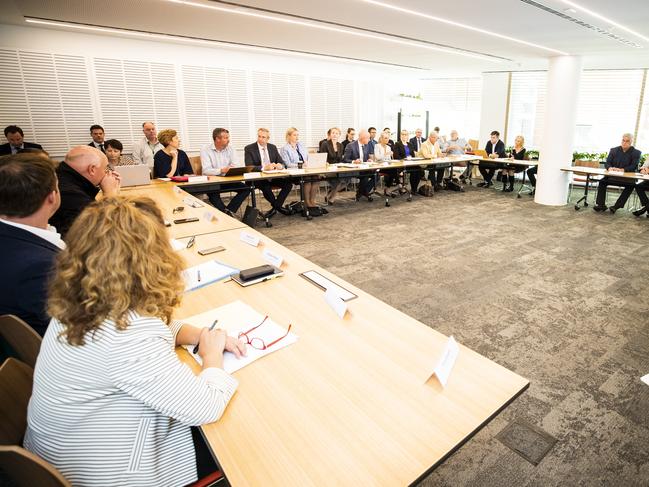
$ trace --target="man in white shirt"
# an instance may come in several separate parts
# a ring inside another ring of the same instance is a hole
[[[202,169],[202,174],[209,176],[225,176],[230,167],[241,167],[242,165],[239,161],[236,152],[230,144],[230,135],[228,130],[224,128],[215,128],[212,133],[213,143],[207,144],[202,147],[200,153]],[[239,208],[248,196],[251,190],[242,183],[233,183],[223,186],[221,191],[208,193],[208,197],[213,206],[222,211],[232,216]],[[227,206],[223,202],[220,196],[220,192],[231,192],[236,191],[237,193],[230,201]]]
[[[435,131],[430,132],[428,140],[422,144],[419,155],[426,159],[433,159],[443,157],[443,154],[440,148],[438,137],[438,133]],[[442,189],[442,185],[445,169],[441,168],[435,169],[431,167],[428,170],[428,177],[435,190],[438,191]]]
[[[0,315],[13,314],[27,322],[42,337],[50,320],[46,312],[46,297],[47,281],[56,256],[61,249],[65,248],[65,244],[54,228],[48,225],[48,220],[58,209],[61,202],[54,162],[42,154],[24,153],[0,158],[0,266],[3,275],[0,281]]]
[[[155,153],[163,148],[162,144],[157,140],[157,132],[154,122],[147,121],[142,124],[142,126],[144,137],[138,140],[133,146],[133,157],[135,164],[143,164],[148,166],[153,170],[154,162],[154,157]]]

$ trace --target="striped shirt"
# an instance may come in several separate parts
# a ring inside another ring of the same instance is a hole
[[[117,330],[114,322],[107,319],[96,332],[87,335],[83,346],[70,346],[59,334],[65,329],[58,320],[52,319],[43,340],[35,368],[33,392],[28,409],[28,425],[24,442],[26,448],[50,462],[75,486],[181,486],[197,479],[195,454],[190,427],[213,422],[220,418],[239,383],[221,369],[207,368],[197,376],[175,354],[175,337],[183,324],[174,321],[169,327],[159,319],[130,313],[127,330]]]

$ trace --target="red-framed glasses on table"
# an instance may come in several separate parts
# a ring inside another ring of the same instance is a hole
[[[266,315],[261,322],[257,325],[250,329],[244,332],[240,332],[238,336],[239,339],[244,339],[248,345],[258,350],[265,350],[271,347],[286,337],[289,333],[293,325],[289,324],[286,334],[267,344],[264,341],[264,340],[258,337],[253,337],[251,338],[247,335],[252,332],[261,326],[269,318]]]

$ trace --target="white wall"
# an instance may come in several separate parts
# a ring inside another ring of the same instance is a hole
[[[480,148],[483,148],[489,138],[491,131],[498,130],[501,135],[501,139],[505,139],[505,129],[507,117],[507,102],[509,78],[510,73],[483,73],[483,79],[481,103],[480,131],[479,140]]]

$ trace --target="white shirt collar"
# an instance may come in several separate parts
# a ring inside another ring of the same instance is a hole
[[[48,225],[48,229],[44,229],[10,221],[4,219],[0,219],[0,221],[6,224],[28,231],[37,236],[49,242],[57,247],[62,250],[66,248],[66,244],[61,238],[60,234],[57,232],[55,227]]]

